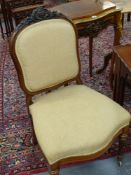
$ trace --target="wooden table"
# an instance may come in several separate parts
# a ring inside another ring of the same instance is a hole
[[[14,27],[15,22],[17,25],[19,21],[20,23],[20,17],[21,19],[23,18],[21,17],[26,18],[28,14],[29,16],[29,12],[30,13],[36,8],[45,6],[43,2],[43,0],[41,0],[34,2],[36,1],[31,1],[30,3],[25,0],[1,0],[0,4],[1,6],[1,10],[3,18],[3,24],[2,22],[0,26],[2,35],[3,38],[8,37],[10,37],[12,32],[13,31],[15,26]],[[15,15],[17,14],[19,13],[19,15]]]
[[[114,80],[113,93],[113,97],[115,101],[122,105],[123,105],[124,100],[124,96],[125,86],[127,80],[130,75],[131,77],[131,44],[129,45],[130,44],[123,46],[118,46],[114,47],[114,57],[115,61],[114,68]]]
[[[114,25],[115,33],[114,41],[114,45],[118,45],[120,40],[122,27],[121,22],[121,11],[120,9],[116,9],[116,6],[111,2],[107,1],[102,2],[98,0],[93,0],[89,1],[85,0],[81,0],[79,1],[75,1],[59,5],[52,8],[50,10],[54,11],[54,10],[58,11],[62,13],[72,20],[73,22],[76,26],[78,30],[79,35],[82,36],[89,36],[89,68],[90,76],[92,76],[92,58],[93,50],[92,52],[93,44],[93,38],[97,36],[100,31],[105,28],[109,25]]]
[[[121,8],[122,9],[122,13],[127,13],[131,12],[131,0],[108,0],[114,3],[114,5],[115,3],[117,8]],[[103,1],[107,1],[105,0],[100,0]]]
[[[130,21],[130,19],[131,13],[130,15],[131,11],[131,0],[123,0],[123,2],[120,7],[121,7],[123,16],[123,25],[124,23],[124,14],[127,13],[128,13],[127,18],[128,21]]]
[[[1,30],[2,36],[4,39],[5,35],[8,37],[9,37],[13,29],[13,26],[11,22],[10,24],[11,17],[8,12],[7,6],[6,5],[6,1],[5,0],[1,0],[1,4],[0,2],[1,7],[1,11],[3,19],[3,22],[1,22]],[[4,23],[4,27],[3,25]]]
[[[130,21],[131,11],[131,0],[108,0],[114,3],[115,5],[116,3],[116,7],[121,9],[122,11],[123,17],[123,21],[124,19],[124,14],[127,13],[128,15],[127,16],[127,20]],[[100,1],[104,1],[106,0],[102,0]],[[124,21],[123,22],[124,24]]]

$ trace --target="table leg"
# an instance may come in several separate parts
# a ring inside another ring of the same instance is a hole
[[[122,12],[120,12],[116,14],[115,17],[114,22],[115,20],[114,30],[115,34],[114,35],[114,46],[117,45],[121,44],[120,43],[120,40],[122,32],[122,26],[123,18],[124,16],[120,13]],[[112,88],[113,86],[113,80],[114,74],[113,76],[114,72],[113,73],[114,69],[114,64],[115,62],[113,54],[112,54],[110,58],[111,60],[110,76],[110,83]]]
[[[2,23],[0,18],[0,26],[2,38],[4,39],[4,33]]]
[[[114,16],[114,33],[115,31],[114,38],[114,46],[117,45],[121,44],[120,43],[120,40],[122,32],[122,14],[123,13],[119,12],[115,14],[117,15]]]
[[[93,37],[89,37],[89,72],[91,78],[92,76],[92,62],[93,48]]]
[[[110,53],[104,57],[104,62],[103,67],[96,71],[98,72],[95,72],[99,74],[102,73],[104,71],[109,64],[109,60],[110,61],[112,57],[112,53]]]
[[[109,76],[110,82],[110,86],[112,90],[113,88],[114,73],[113,71],[114,69],[114,67],[115,63],[114,65],[115,61],[115,54],[114,53],[110,53],[112,54],[111,64]]]
[[[129,22],[131,18],[131,14],[129,12],[127,15],[127,21]]]
[[[114,37],[114,44],[112,45],[116,46],[114,45],[119,45],[120,44],[120,40],[122,31],[122,16],[121,12],[119,12],[115,14],[114,19],[114,34],[115,32]],[[109,64],[109,62],[113,57],[112,58],[112,53],[110,53],[104,57],[104,63],[102,68],[97,71],[97,73],[102,73],[106,68]],[[111,70],[113,70],[112,67]]]
[[[10,27],[10,34],[14,29],[14,28],[12,16],[11,10],[9,4],[7,4],[7,11],[8,19]]]

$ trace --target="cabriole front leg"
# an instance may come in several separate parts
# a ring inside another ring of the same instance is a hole
[[[119,143],[118,154],[117,159],[119,167],[120,166],[122,166],[123,154],[124,149],[126,146],[127,139],[129,131],[129,127],[127,127],[123,129],[123,133],[119,136]]]

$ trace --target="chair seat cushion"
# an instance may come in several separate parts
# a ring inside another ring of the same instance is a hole
[[[72,85],[54,91],[48,94],[42,96],[37,99],[30,107],[30,111],[32,115],[35,131],[37,138],[41,148],[50,164],[52,164],[64,158],[72,157],[77,156],[89,155],[97,152],[103,149],[110,143],[117,132],[125,126],[129,125],[130,115],[126,110],[116,103],[107,97],[83,85]]]

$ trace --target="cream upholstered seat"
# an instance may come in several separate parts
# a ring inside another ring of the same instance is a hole
[[[33,119],[34,126],[37,138],[39,142],[40,146],[48,160],[50,164],[52,164],[64,158],[76,156],[88,155],[93,154],[103,149],[112,141],[112,137],[115,136],[118,131],[128,125],[130,117],[128,112],[119,105],[107,97],[83,85],[73,85],[55,91],[47,95],[40,97],[30,108]]]
[[[22,88],[26,94],[27,102],[33,121],[34,129],[39,144],[49,166],[50,175],[59,175],[59,169],[61,164],[76,162],[95,158],[104,153],[112,143],[115,138],[119,135],[120,140],[122,141],[128,133],[128,129],[130,120],[130,114],[123,108],[107,97],[81,84],[80,75],[80,61],[78,51],[78,46],[77,33],[74,25],[67,19],[61,18],[63,19],[51,19],[35,23],[28,26],[15,33],[12,37],[10,43],[10,48],[11,54],[18,72],[19,81]],[[35,99],[33,104],[31,99],[35,95],[43,92],[49,92]],[[72,85],[65,87],[59,87],[63,85],[67,85],[72,81],[76,81],[78,85]],[[119,158],[122,152],[122,148],[120,145],[119,154]]]

